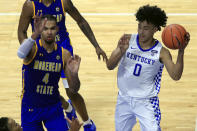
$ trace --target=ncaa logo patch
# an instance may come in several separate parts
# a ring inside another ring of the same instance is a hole
[[[151,50],[151,54],[153,57],[155,53],[156,54],[159,52],[156,50]]]
[[[59,60],[60,58],[59,54],[58,56],[57,54],[56,59]]]

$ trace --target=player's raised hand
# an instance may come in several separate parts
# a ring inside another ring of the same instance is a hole
[[[46,17],[43,21],[41,20],[42,14],[40,16],[39,13],[38,13],[33,17],[34,19],[34,32],[38,34],[41,34],[47,21],[47,19]]]
[[[118,47],[120,48],[122,54],[125,53],[129,46],[129,42],[131,35],[128,34],[124,34],[120,39],[118,43]]]
[[[79,68],[81,60],[81,58],[77,55],[73,55],[75,56],[70,57],[67,62],[67,68],[71,74],[75,74],[78,73]]]
[[[187,32],[184,37],[184,43],[180,43],[180,42],[175,34],[175,37],[178,42],[179,48],[180,50],[184,50],[188,44],[190,40],[190,34]]]
[[[99,61],[101,58],[100,59],[101,55],[103,57],[103,61],[107,61],[108,57],[107,59],[106,53],[99,47],[96,47],[96,51]]]

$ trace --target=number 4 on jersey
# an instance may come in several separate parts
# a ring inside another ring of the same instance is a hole
[[[42,78],[42,83],[43,81],[46,85],[49,81],[49,73],[46,73],[43,79]]]

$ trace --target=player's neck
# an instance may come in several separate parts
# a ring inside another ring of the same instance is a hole
[[[156,39],[152,38],[153,39],[150,39],[146,41],[143,42],[143,41],[140,42],[139,40],[139,43],[141,48],[145,50],[147,49],[151,49],[149,48],[153,47],[154,43],[155,45]]]
[[[50,7],[51,3],[55,0],[41,0],[44,5],[48,7],[49,5]]]
[[[55,48],[55,42],[49,43],[47,43],[43,40],[41,40],[43,46],[45,50],[49,53],[53,52],[53,51]]]

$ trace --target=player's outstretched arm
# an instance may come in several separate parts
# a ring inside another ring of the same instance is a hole
[[[180,47],[179,51],[178,49],[178,54],[176,63],[175,64],[172,60],[172,57],[170,53],[167,49],[163,47],[161,50],[160,55],[160,59],[161,61],[165,66],[170,76],[173,80],[179,80],[181,78],[184,66],[184,51],[189,42],[190,38],[190,36],[188,32],[185,37],[185,44],[180,44],[180,42],[178,41],[180,46],[183,45],[187,45],[184,47]]]
[[[129,46],[129,42],[131,35],[128,35],[124,34],[120,39],[118,43],[118,44],[117,48],[113,51],[109,59],[106,63],[107,67],[109,70],[113,70],[118,64],[120,60],[125,53]]]
[[[66,50],[63,51],[64,59],[64,71],[67,77],[68,82],[69,86],[69,90],[73,93],[77,93],[80,88],[80,81],[78,75],[79,68],[80,66],[81,58],[77,55],[71,56],[71,54]]]
[[[20,44],[22,44],[22,43],[26,38],[27,40],[27,30],[31,20],[33,16],[33,6],[31,1],[30,0],[26,0],[26,1],[23,6],[19,21],[18,28],[18,39]]]
[[[61,94],[60,96],[60,100],[62,104],[62,108],[65,110],[68,108],[69,104],[64,98]]]
[[[66,12],[75,20],[82,31],[92,44],[94,46],[99,59],[100,61],[100,56],[104,57],[103,58],[103,60],[107,60],[107,58],[106,54],[100,47],[97,41],[91,28],[88,23],[82,16],[76,8],[71,1],[72,0],[64,0],[64,7]]]
[[[35,41],[42,32],[47,21],[47,19],[41,20],[42,15],[40,16],[37,14],[34,18],[35,31],[32,34],[30,38],[24,40],[20,46],[18,50],[17,54],[19,58],[24,59],[24,62],[27,62],[33,58],[34,54],[36,51],[36,46]]]

